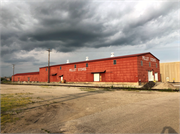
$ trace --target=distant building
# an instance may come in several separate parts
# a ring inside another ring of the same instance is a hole
[[[50,82],[59,82],[62,80],[66,80],[66,82],[97,82],[116,83],[129,84],[138,85],[140,81],[141,83],[145,83],[149,81],[160,81],[160,76],[159,59],[157,58],[149,52],[148,53],[144,53],[122,56],[114,57],[114,53],[111,54],[111,57],[102,59],[90,60],[86,56],[86,61],[70,63],[69,62],[64,64],[54,65],[50,66]],[[47,82],[48,80],[48,68],[47,66],[45,67],[41,67],[38,72],[25,73],[15,74],[14,77],[14,81],[32,81]]]
[[[180,62],[169,62],[165,63],[160,63],[160,70],[161,78],[162,82],[174,82],[172,81],[176,82],[180,82]]]

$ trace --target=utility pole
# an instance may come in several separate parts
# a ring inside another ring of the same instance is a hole
[[[46,50],[48,51],[48,83],[50,83],[50,54],[51,50],[50,49]]]
[[[14,72],[15,64],[11,64],[13,65],[13,80],[12,80],[14,83]]]

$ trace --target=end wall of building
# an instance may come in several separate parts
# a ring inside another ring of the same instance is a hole
[[[154,79],[155,81],[155,73],[159,74],[158,75],[158,81],[161,81],[160,73],[160,69],[159,60],[157,58],[150,54],[146,54],[144,55],[138,56],[138,77],[139,81],[144,82],[145,82],[145,83],[149,81],[148,78],[148,71],[152,71]]]

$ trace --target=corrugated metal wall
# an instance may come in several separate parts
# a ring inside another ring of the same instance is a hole
[[[66,64],[51,66],[50,69],[50,82],[60,82],[61,78],[62,77],[59,77],[63,75],[63,79],[67,82],[93,82],[94,80],[94,73],[92,72],[101,72],[100,74],[101,78],[101,82],[135,82],[135,83],[139,82],[139,80],[142,82],[148,82],[148,71],[152,71],[154,76],[154,73],[158,73],[158,76],[160,76],[159,66],[159,60],[151,54],[149,53],[144,53],[139,56],[135,55],[133,55],[122,57],[113,57],[105,59],[96,60],[79,62]],[[21,81],[28,81],[28,77],[30,77],[30,81],[32,81],[47,82],[48,78],[48,71],[45,69],[48,67],[44,67],[40,69],[39,73],[36,77],[39,80],[35,80],[34,77],[36,75],[26,75],[22,74],[22,75],[15,76],[15,81],[18,81],[18,77],[20,82]],[[143,61],[143,65],[141,65],[141,61]],[[88,63],[88,67],[86,67],[86,63]],[[160,77],[159,77],[158,81],[160,81]],[[114,65],[114,60],[116,61],[115,63]],[[76,64],[76,68],[74,68],[75,66]]]
[[[155,76],[155,73],[158,73],[158,81],[161,81],[160,76],[159,60],[154,57],[153,55],[149,54],[144,54],[146,55],[139,56],[138,59],[138,79],[141,79],[141,82],[148,82],[148,71],[152,71],[152,75]],[[142,60],[142,64],[141,66],[141,62]],[[149,65],[150,62],[150,67]]]
[[[169,82],[173,82],[173,78],[175,81],[176,82],[180,82],[180,62],[169,62],[167,63],[160,63],[160,70],[161,78],[162,82],[166,82],[168,79],[169,77]]]

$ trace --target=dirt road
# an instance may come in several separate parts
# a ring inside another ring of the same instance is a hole
[[[130,104],[106,110],[103,111],[95,114],[83,117],[79,119],[67,122],[65,125],[64,131],[67,131],[73,133],[179,133],[179,96],[175,94],[167,97],[162,97],[157,99],[149,100],[141,102],[138,102],[134,104]]]
[[[33,103],[21,108],[22,111],[14,116],[21,117],[18,121],[12,123],[8,123],[3,127],[2,132],[5,133],[48,133],[46,132],[55,133],[61,133],[59,132],[68,133],[126,133],[164,133],[168,132],[175,133],[179,133],[179,93],[160,92],[146,91],[108,91],[100,90],[91,92],[83,91],[85,89],[76,88],[62,87],[58,87],[17,85],[1,85],[1,94],[14,94],[19,93],[23,94],[27,96],[28,92],[28,97],[32,97]]]

